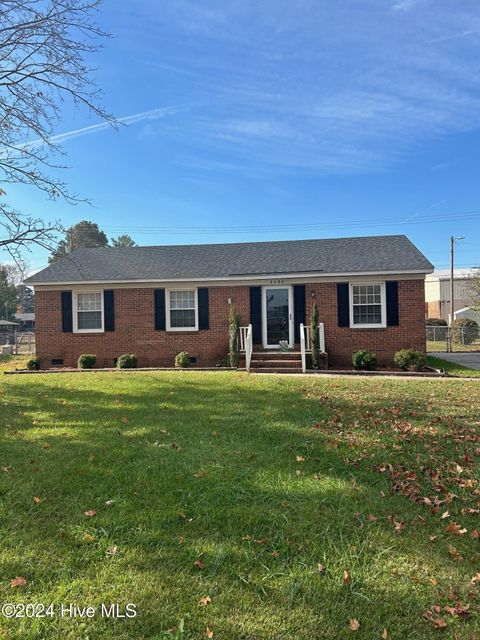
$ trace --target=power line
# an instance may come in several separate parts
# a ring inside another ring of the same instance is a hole
[[[413,219],[400,220],[396,219],[373,218],[360,221],[348,220],[343,222],[306,224],[256,225],[226,226],[188,226],[178,227],[156,226],[134,226],[130,227],[108,226],[104,227],[106,230],[119,233],[128,233],[152,235],[160,234],[165,235],[191,235],[269,233],[280,233],[298,231],[328,230],[377,227],[388,226],[410,225],[447,222],[451,220],[474,220],[480,216],[480,210],[453,212],[441,214],[426,214],[417,216]]]

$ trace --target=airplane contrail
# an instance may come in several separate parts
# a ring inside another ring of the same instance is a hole
[[[162,118],[174,112],[176,108],[170,107],[163,107],[149,110],[126,116],[121,117],[116,119],[117,122],[129,125],[146,120],[154,120]],[[62,142],[66,140],[91,134],[111,127],[111,124],[107,122],[100,123],[55,135],[49,138],[49,142]],[[25,143],[17,148],[37,146],[44,144],[43,139],[38,139]]]

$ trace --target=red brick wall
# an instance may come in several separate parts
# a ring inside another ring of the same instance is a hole
[[[50,367],[52,358],[63,358],[65,366],[75,366],[79,355],[84,352],[97,354],[97,367],[113,366],[113,360],[123,353],[137,353],[139,366],[173,366],[175,355],[182,350],[197,358],[197,365],[204,366],[214,364],[226,356],[228,349],[228,299],[230,298],[242,315],[242,324],[249,324],[249,287],[245,286],[209,287],[209,330],[194,332],[177,332],[155,331],[154,326],[153,289],[115,289],[115,332],[85,334],[63,333],[61,329],[61,291],[36,290],[36,336],[37,352],[41,359],[43,368]],[[394,352],[401,348],[410,347],[425,351],[425,321],[424,280],[399,280],[399,298],[400,326],[381,329],[354,329],[337,327],[336,283],[318,283],[306,285],[307,323],[313,300],[317,302],[320,312],[320,319],[325,325],[326,348],[329,355],[329,366],[351,366],[351,352],[363,348],[375,351],[381,364],[391,364]]]
[[[44,369],[50,365],[52,358],[63,358],[65,366],[75,366],[80,353],[93,353],[97,355],[97,367],[113,366],[113,359],[124,353],[135,353],[138,358],[138,366],[174,366],[174,356],[182,350],[197,358],[198,366],[214,364],[225,357],[228,351],[228,297],[242,315],[242,324],[249,324],[249,287],[211,287],[209,291],[209,330],[194,332],[176,332],[156,331],[154,327],[154,289],[115,289],[115,331],[95,334],[62,333],[60,291],[36,291],[36,348]]]
[[[329,355],[329,366],[352,366],[352,353],[360,349],[367,349],[376,352],[380,365],[392,365],[394,353],[402,348],[413,348],[418,350],[425,351],[426,345],[425,339],[424,280],[401,280],[398,284],[399,314],[399,326],[375,329],[354,329],[347,327],[338,327],[337,315],[336,284],[332,283],[322,283],[306,286],[307,314],[308,319],[313,302],[316,301],[319,309],[320,321],[324,323],[326,350]],[[316,293],[315,298],[311,297],[312,292]]]

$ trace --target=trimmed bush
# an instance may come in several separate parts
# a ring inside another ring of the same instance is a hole
[[[407,371],[418,371],[422,370],[426,362],[426,356],[423,352],[412,349],[403,349],[395,353],[394,360],[395,365],[401,369]]]
[[[427,318],[426,323],[427,326],[442,326],[447,327],[448,325],[447,321],[441,318]]]
[[[189,366],[190,365],[189,354],[185,351],[178,353],[175,357],[175,366],[181,368],[185,368]]]
[[[96,362],[96,355],[94,354],[81,354],[78,359],[77,365],[79,369],[92,369],[94,366]]]
[[[117,360],[117,368],[122,369],[129,369],[136,368],[138,360],[136,354],[124,354],[119,356]]]
[[[310,334],[311,346],[312,368],[315,369],[320,369],[320,340],[318,328],[319,320],[319,313],[318,308],[316,302],[314,302],[312,307],[310,319]]]
[[[452,324],[452,338],[453,342],[468,345],[475,341],[479,334],[479,328],[478,323],[474,320],[466,318],[458,318]]]
[[[229,311],[229,363],[232,368],[238,368],[240,346],[239,341],[240,315],[232,304]],[[180,367],[184,365],[176,365]],[[179,353],[177,357],[181,355]]]
[[[376,354],[367,350],[360,350],[353,353],[352,356],[352,361],[354,369],[359,370],[375,370],[377,366],[377,359]]]
[[[40,358],[37,356],[30,358],[26,363],[26,366],[27,370],[39,370],[40,368]]]

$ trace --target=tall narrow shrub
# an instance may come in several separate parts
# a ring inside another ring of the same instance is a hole
[[[229,311],[229,360],[231,368],[235,368],[238,366],[240,346],[239,341],[240,315],[232,304]]]
[[[310,336],[312,356],[312,365],[314,369],[319,369],[320,365],[320,341],[318,328],[319,322],[319,314],[317,304],[314,302],[312,307],[310,319]]]

